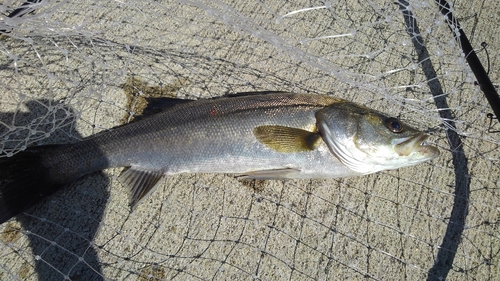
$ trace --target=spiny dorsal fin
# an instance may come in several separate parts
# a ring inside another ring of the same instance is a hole
[[[312,132],[302,129],[276,125],[266,125],[260,126],[254,128],[253,132],[259,142],[265,145],[265,146],[278,152],[290,153],[310,151],[315,149],[321,137],[318,132]]]
[[[171,108],[177,105],[192,102],[197,100],[187,99],[169,98],[163,97],[159,97],[161,98],[145,98],[147,102],[147,106],[145,108],[142,113],[144,115],[149,115],[147,116],[153,115]]]
[[[157,114],[172,108],[177,105],[192,102],[196,100],[171,98],[162,97],[160,98],[144,98],[147,102],[146,106],[139,115],[135,115],[132,121],[133,122],[149,118]]]
[[[134,208],[153,191],[154,191],[160,182],[163,176],[163,172],[143,170],[131,167],[122,173],[119,178],[129,191],[129,199],[132,209],[136,209]]]

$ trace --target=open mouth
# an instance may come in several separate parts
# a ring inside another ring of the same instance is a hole
[[[422,156],[427,159],[431,159],[439,156],[439,151],[436,147],[429,145],[426,141],[429,136],[425,134],[421,134],[417,136],[418,137],[402,139],[396,142],[394,148],[397,153],[401,156],[409,156],[416,153]]]

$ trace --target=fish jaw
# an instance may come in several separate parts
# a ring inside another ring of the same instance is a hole
[[[439,151],[436,147],[429,145],[426,141],[429,135],[422,133],[416,137],[403,139],[397,141],[393,141],[394,151],[400,156],[409,158],[410,165],[416,164],[430,160],[434,159],[440,155]]]

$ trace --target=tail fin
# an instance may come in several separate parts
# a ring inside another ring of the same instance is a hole
[[[61,188],[64,184],[59,184],[51,180],[49,174],[49,168],[44,166],[43,160],[45,155],[51,151],[54,146],[44,146],[29,148],[24,151],[18,153],[12,157],[6,157],[0,158],[0,224],[17,215],[32,206]]]

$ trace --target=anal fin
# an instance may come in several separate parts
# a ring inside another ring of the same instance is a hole
[[[235,176],[239,179],[255,179],[259,180],[286,179],[290,179],[297,178],[294,176],[301,172],[299,169],[291,168],[284,168],[282,169],[275,169],[265,170],[253,171],[242,174],[237,175]]]
[[[129,191],[129,198],[130,204],[133,209],[144,199],[156,189],[164,175],[164,173],[159,171],[142,170],[137,168],[130,167],[121,174],[119,178]]]

